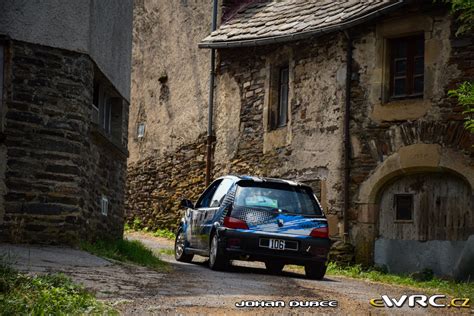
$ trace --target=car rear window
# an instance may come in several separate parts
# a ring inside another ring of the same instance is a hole
[[[279,183],[244,181],[237,182],[237,189],[234,202],[235,206],[240,206],[254,208],[268,208],[278,210],[282,212],[287,213],[306,215],[323,215],[319,205],[316,200],[312,191],[309,187],[301,186],[294,186],[284,183]]]

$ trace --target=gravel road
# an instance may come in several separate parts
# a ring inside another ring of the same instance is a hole
[[[161,257],[170,263],[173,269],[160,285],[158,293],[151,297],[137,299],[120,307],[123,314],[227,314],[266,314],[278,315],[327,314],[364,315],[446,314],[448,310],[444,309],[425,309],[421,308],[411,309],[405,308],[397,310],[371,307],[368,301],[372,298],[379,298],[383,293],[397,298],[404,294],[424,294],[417,290],[346,278],[329,276],[321,281],[307,280],[302,272],[285,269],[281,276],[268,275],[262,263],[235,262],[228,272],[218,272],[208,269],[206,258],[196,257],[191,264],[176,262],[172,256],[163,254],[163,249],[173,249],[173,243],[164,239],[150,237],[143,234],[135,233],[128,236],[129,239],[139,239],[146,245],[157,252],[161,252]],[[247,308],[238,308],[234,305],[243,300],[281,300],[286,303],[287,307]],[[334,308],[310,307],[288,307],[290,301],[315,301],[317,300],[338,300],[338,306]]]
[[[99,298],[111,302],[123,315],[232,315],[236,314],[253,315],[388,315],[408,315],[462,313],[474,315],[474,311],[442,308],[438,309],[408,308],[399,309],[377,308],[370,306],[369,300],[385,294],[397,298],[404,294],[424,294],[419,290],[339,277],[328,276],[322,281],[306,280],[302,271],[285,270],[281,276],[270,275],[266,271],[263,264],[235,261],[229,271],[218,272],[208,269],[206,258],[196,257],[191,264],[176,262],[172,256],[173,242],[167,239],[151,237],[140,233],[127,234],[127,238],[140,240],[164,260],[169,262],[169,272],[159,272],[142,267],[99,258],[83,251],[62,247],[0,244],[0,257],[9,258],[16,268],[28,273],[63,273],[73,278],[75,282],[82,284]],[[280,300],[286,303],[286,307],[246,308],[237,308],[236,304],[244,300],[262,301],[267,300]],[[338,307],[288,307],[290,301],[320,301],[323,300],[337,300]]]

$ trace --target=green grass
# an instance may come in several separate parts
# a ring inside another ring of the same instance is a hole
[[[364,268],[360,265],[355,265],[344,267],[339,266],[334,263],[329,263],[327,273],[329,275],[341,276],[364,280],[389,284],[405,286],[422,289],[432,293],[444,293],[456,297],[469,298],[474,302],[474,283],[458,282],[450,280],[444,280],[434,277],[432,279],[425,281],[419,281],[407,275],[399,275],[386,273],[373,268]],[[296,268],[296,270],[301,270],[301,267],[292,266],[292,268]]]
[[[139,241],[122,240],[110,241],[101,240],[94,243],[83,242],[81,245],[82,249],[98,256],[104,257],[124,262],[133,263],[154,269],[160,271],[164,271],[168,269],[168,265],[153,254],[152,250],[151,250],[146,247]]]
[[[152,233],[153,236],[158,237],[166,238],[172,240],[174,240],[176,236],[175,233],[167,229],[159,229]]]
[[[70,279],[63,275],[59,274],[54,274],[33,276],[22,274],[0,262],[0,315],[80,315],[84,314],[101,315],[118,315],[116,311],[107,305],[96,300],[94,296],[82,287],[73,283]]]
[[[136,219],[130,224],[125,222],[124,231],[127,232],[142,232],[150,234],[155,237],[168,238],[166,239],[174,240],[176,236],[174,232],[168,229],[158,229],[154,231],[147,227],[143,227],[143,226],[140,220]]]
[[[171,255],[169,256],[174,256],[174,249],[160,249],[159,252],[160,254]]]

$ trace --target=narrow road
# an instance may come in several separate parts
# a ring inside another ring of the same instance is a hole
[[[282,275],[276,276],[267,273],[262,263],[234,262],[232,266],[227,272],[218,272],[210,270],[207,266],[206,258],[196,257],[191,264],[176,262],[170,253],[174,243],[165,239],[151,237],[145,234],[133,233],[126,237],[130,239],[137,239],[156,252],[165,260],[169,262],[173,269],[167,277],[160,279],[159,289],[156,295],[139,298],[119,306],[122,312],[127,315],[148,314],[244,314],[270,314],[274,315],[303,314],[339,314],[352,315],[375,314],[386,315],[421,314],[446,314],[447,309],[429,309],[417,308],[389,309],[372,307],[369,303],[370,298],[379,298],[384,294],[397,298],[404,294],[424,294],[417,290],[346,278],[330,276],[321,281],[307,280],[302,272],[285,269]],[[237,308],[235,305],[243,300],[282,300],[286,303],[286,307],[267,307]],[[338,300],[338,307],[288,307],[290,301],[315,301],[318,300]]]

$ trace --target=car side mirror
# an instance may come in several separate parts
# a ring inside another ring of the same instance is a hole
[[[185,208],[194,208],[194,207],[193,203],[189,200],[188,199],[184,199],[182,200],[181,201],[181,206]]]

